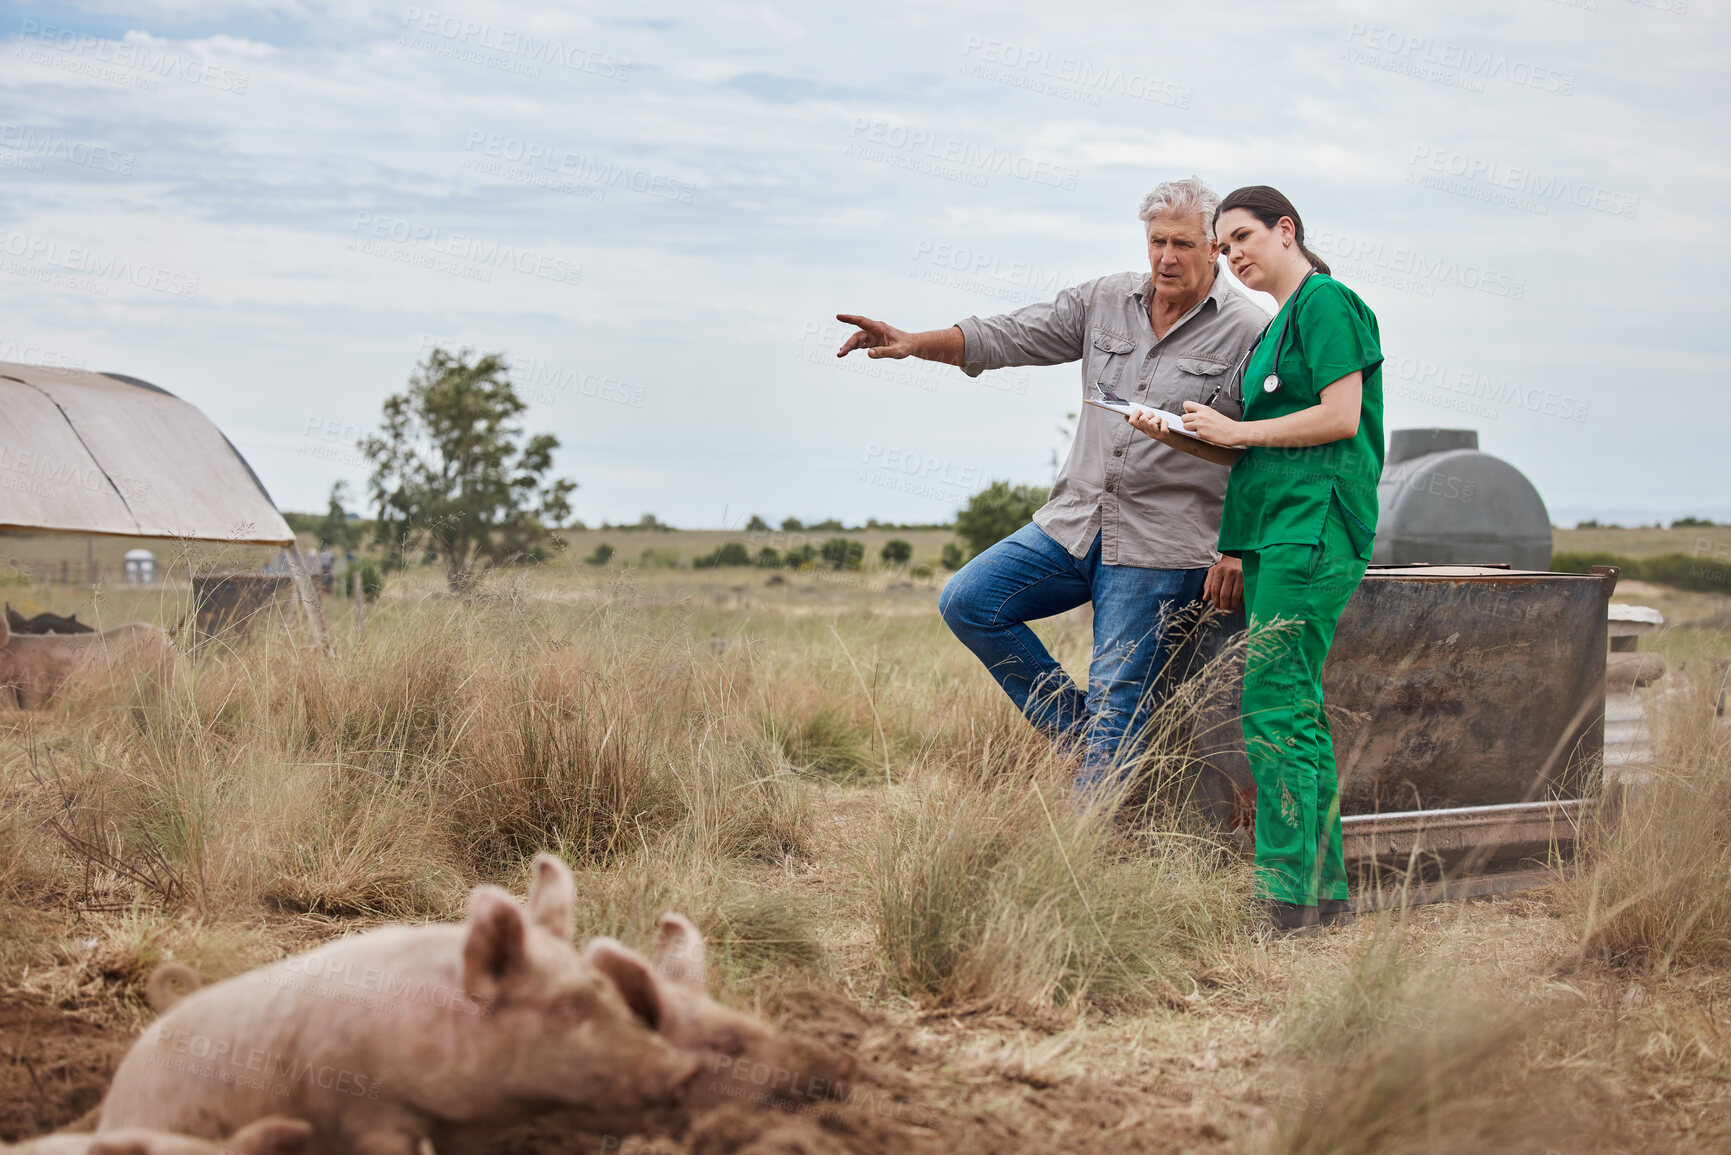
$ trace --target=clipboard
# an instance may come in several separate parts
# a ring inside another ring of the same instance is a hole
[[[1098,396],[1084,398],[1084,403],[1125,415],[1149,414],[1163,418],[1169,431],[1200,441],[1199,435],[1183,427],[1181,416],[1156,407],[1126,400],[1097,383],[1094,388]]]

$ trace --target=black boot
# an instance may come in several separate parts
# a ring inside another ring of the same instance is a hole
[[[1279,900],[1263,899],[1262,904],[1265,915],[1270,925],[1277,931],[1290,932],[1313,928],[1318,925],[1318,908]]]
[[[1322,925],[1343,924],[1353,920],[1355,914],[1350,900],[1341,900],[1319,899],[1317,905],[1318,922]]]

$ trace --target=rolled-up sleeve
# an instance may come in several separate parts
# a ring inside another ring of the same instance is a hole
[[[1092,283],[1063,289],[1053,301],[1033,304],[1010,313],[987,318],[970,317],[957,323],[964,336],[963,372],[972,378],[989,369],[1014,366],[1059,364],[1076,360],[1084,355],[1086,328],[1086,295]]]

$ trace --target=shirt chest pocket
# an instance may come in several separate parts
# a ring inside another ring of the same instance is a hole
[[[1169,392],[1160,404],[1161,408],[1173,412],[1181,412],[1183,401],[1193,401],[1206,405],[1213,404],[1225,397],[1228,370],[1232,367],[1225,360],[1209,355],[1185,354],[1174,359],[1176,371],[1169,385]]]
[[[1130,368],[1136,348],[1135,343],[1127,338],[1103,329],[1095,328],[1091,335],[1091,351],[1090,383],[1110,392],[1123,396],[1121,387],[1130,382],[1132,377]]]

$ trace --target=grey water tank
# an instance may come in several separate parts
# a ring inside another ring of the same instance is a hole
[[[1476,430],[1411,429],[1393,431],[1379,489],[1380,512],[1372,564],[1458,563],[1479,564],[1506,563],[1516,569],[1545,570],[1549,568],[1553,534],[1544,502],[1530,481],[1510,464],[1479,450]]]

